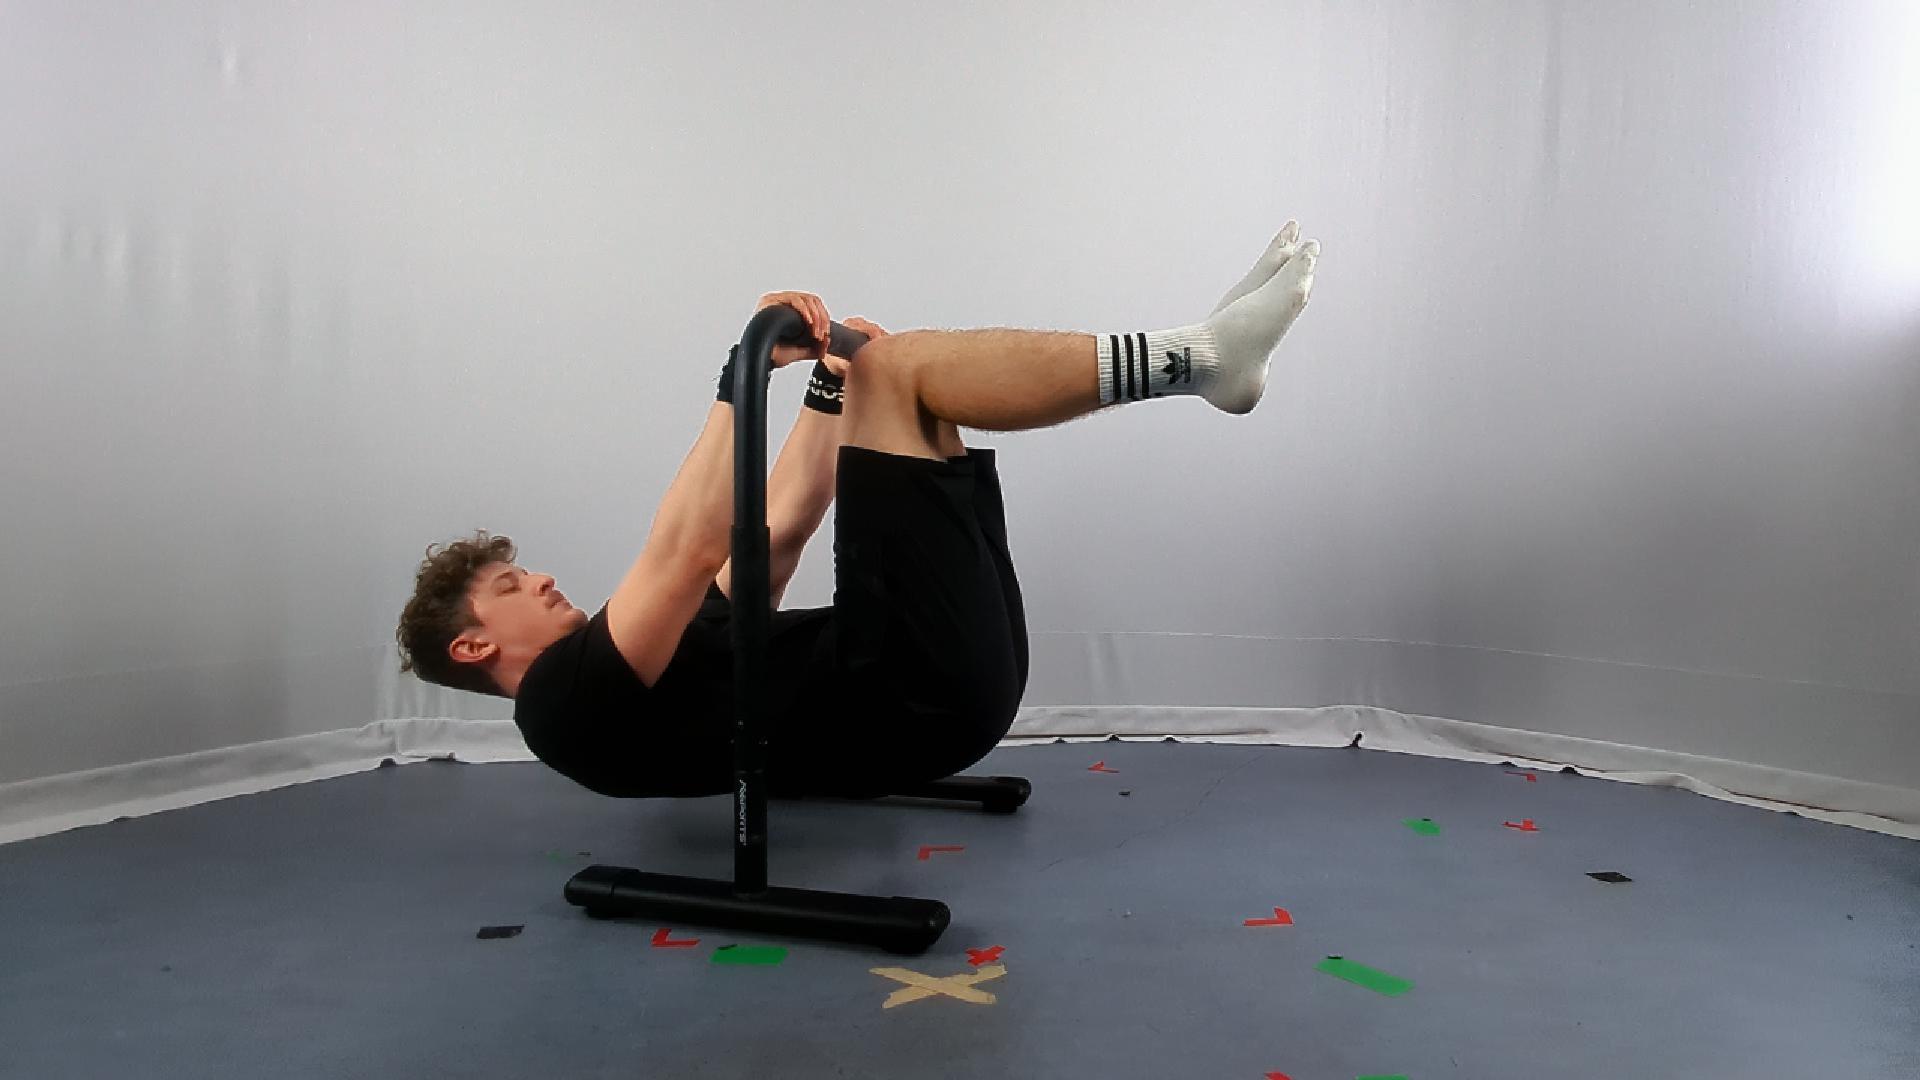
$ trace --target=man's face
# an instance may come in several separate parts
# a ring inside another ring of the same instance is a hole
[[[590,615],[569,603],[555,587],[554,579],[548,575],[530,573],[515,564],[492,563],[480,570],[469,590],[472,606],[482,626],[461,636],[465,640],[479,639],[499,646],[501,657],[510,661],[527,662],[544,649],[589,621]]]

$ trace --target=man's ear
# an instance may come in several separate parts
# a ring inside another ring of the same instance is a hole
[[[449,644],[449,654],[456,663],[482,663],[498,652],[498,645],[484,641],[462,634]]]

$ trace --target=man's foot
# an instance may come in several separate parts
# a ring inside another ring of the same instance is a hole
[[[1271,353],[1307,303],[1311,292],[1319,249],[1318,241],[1309,239],[1300,245],[1266,283],[1228,304],[1205,322],[1215,337],[1218,361],[1217,373],[1202,393],[1207,401],[1226,412],[1242,415],[1252,410],[1263,395],[1269,371]],[[1278,236],[1268,255],[1285,247]]]
[[[1261,287],[1277,273],[1297,252],[1299,244],[1299,227],[1296,221],[1289,219],[1242,280],[1226,293],[1210,314],[1217,314],[1231,304]]]

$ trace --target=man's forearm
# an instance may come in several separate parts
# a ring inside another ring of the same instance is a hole
[[[734,441],[733,406],[717,401],[711,407],[703,429],[659,506],[648,542],[664,544],[718,568],[728,560],[733,522]]]
[[[770,538],[770,596],[776,610],[809,540],[824,519],[834,497],[841,432],[841,416],[803,407],[778,457],[769,480],[768,511]],[[730,559],[716,577],[722,592],[732,597],[731,563]]]

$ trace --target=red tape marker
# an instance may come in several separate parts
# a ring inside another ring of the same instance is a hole
[[[1092,771],[1116,774],[1119,770],[1112,769],[1105,766],[1104,759],[1089,767],[1088,771]]]
[[[970,964],[977,967],[983,964],[995,962],[1000,959],[1001,955],[1004,951],[1004,947],[996,945],[986,949],[967,949]]]
[[[652,944],[654,948],[691,948],[699,945],[699,939],[670,940],[670,928],[661,928],[653,935]]]
[[[1270,1072],[1265,1075],[1265,1080],[1292,1080],[1286,1074],[1277,1072]]]
[[[1243,922],[1245,926],[1265,926],[1294,925],[1289,912],[1282,908],[1275,907],[1274,918],[1248,919]]]
[[[1525,832],[1535,832],[1539,831],[1533,819],[1524,819],[1519,823],[1507,821],[1503,823],[1506,827]]]
[[[1511,770],[1505,770],[1507,775],[1523,777],[1530,783],[1537,783],[1537,776],[1530,772],[1522,772]]]
[[[922,861],[928,861],[934,852],[959,852],[964,850],[964,846],[958,845],[926,845],[919,849],[918,858]]]

